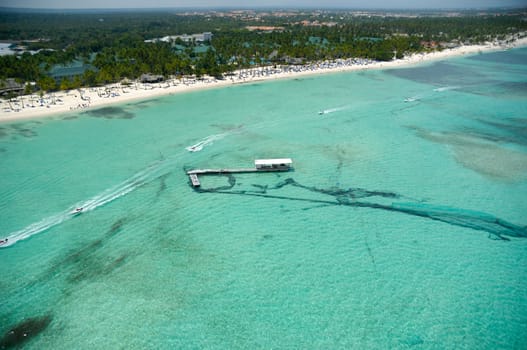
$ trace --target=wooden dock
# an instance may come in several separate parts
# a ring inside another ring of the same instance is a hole
[[[244,173],[265,172],[267,171],[262,171],[255,168],[245,168],[229,169],[197,169],[188,171],[187,174],[189,176],[191,183],[193,187],[200,187],[201,184],[199,180],[198,175],[218,175],[225,174]]]
[[[236,169],[198,169],[192,170],[187,172],[188,175],[199,175],[216,174],[220,174],[241,173],[245,173],[256,172],[259,170],[255,168],[238,168]]]
[[[198,175],[218,175],[225,174],[244,173],[267,172],[287,171],[290,170],[291,159],[271,159],[269,160],[255,160],[255,167],[251,168],[237,168],[233,169],[229,168],[213,169],[196,169],[188,171],[187,170],[187,174],[193,187],[200,187],[200,183]]]
[[[188,174],[191,181],[193,187],[200,187],[200,184],[198,176],[195,174],[190,174],[190,173]]]

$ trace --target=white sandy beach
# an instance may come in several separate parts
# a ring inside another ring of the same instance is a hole
[[[211,78],[197,79],[193,78],[171,79],[161,83],[145,84],[133,81],[130,85],[114,84],[103,87],[64,91],[44,95],[42,99],[38,94],[23,96],[9,100],[0,100],[0,123],[24,119],[30,119],[55,115],[79,109],[93,109],[108,105],[191,91],[243,83],[275,79],[294,78],[298,76],[369,69],[381,69],[402,67],[424,62],[445,59],[457,56],[477,54],[483,52],[503,50],[507,48],[527,46],[527,36],[514,42],[506,47],[495,44],[463,46],[457,48],[423,54],[417,54],[387,62],[377,62],[361,59],[352,59],[320,62],[302,66],[264,67],[240,70],[222,80]]]

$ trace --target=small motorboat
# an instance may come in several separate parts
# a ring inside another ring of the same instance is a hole
[[[202,150],[203,149],[203,145],[201,143],[199,144],[195,144],[197,145],[190,146],[186,148],[189,152],[197,152]]]
[[[76,215],[77,215],[83,212],[83,207],[79,207],[75,209],[69,214]]]

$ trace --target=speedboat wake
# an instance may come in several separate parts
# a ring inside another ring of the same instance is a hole
[[[108,189],[97,195],[87,200],[76,204],[59,213],[49,216],[22,229],[9,234],[0,241],[0,248],[9,247],[22,240],[24,240],[54,227],[81,214],[86,213],[111,202],[160,177],[170,171],[173,161],[166,159],[154,163],[145,169],[137,173],[133,176],[117,185]]]

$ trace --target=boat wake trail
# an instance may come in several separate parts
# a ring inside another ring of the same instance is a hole
[[[67,212],[63,212],[46,218],[38,222],[32,224],[21,230],[14,232],[10,234],[4,239],[4,243],[0,247],[1,248],[10,246],[18,242],[18,241],[26,239],[34,235],[44,231],[61,223],[69,219],[72,215]]]
[[[169,166],[173,163],[168,160],[163,160],[152,164],[145,169],[135,174],[135,175],[119,184],[84,202],[80,202],[75,205],[75,207],[82,207],[84,212],[90,211],[115,200],[131,192],[141,186],[152,181],[165,174],[169,171]]]
[[[350,106],[343,106],[341,107],[334,108],[323,110],[322,109],[319,113],[319,115],[322,115],[329,114],[345,110],[350,108]]]
[[[43,232],[68,220],[76,216],[75,209],[82,208],[82,213],[86,213],[111,202],[160,177],[168,173],[175,163],[175,159],[165,159],[156,162],[119,184],[106,190],[99,194],[85,201],[79,202],[64,211],[45,218],[22,229],[11,233],[5,237],[2,244],[0,244],[0,248],[11,246],[20,241]]]
[[[422,94],[408,97],[404,99],[404,102],[415,102],[419,101],[423,99],[427,99],[431,98],[432,94],[433,93],[426,93]],[[459,89],[461,88],[458,86],[443,86],[445,87],[441,87],[435,88],[432,90],[435,92],[442,92]]]
[[[420,100],[422,98],[419,96],[410,96],[412,97],[408,97],[404,99],[404,102],[415,102]]]
[[[196,152],[200,151],[205,147],[211,145],[215,141],[223,139],[227,134],[228,133],[224,133],[220,134],[217,134],[208,136],[201,140],[195,144],[187,147],[185,149],[190,152]]]
[[[202,139],[196,143],[192,145],[186,147],[185,149],[190,152],[196,152],[200,151],[205,147],[213,144],[215,142],[213,141],[218,141],[224,138],[229,135],[239,132],[240,132],[242,127],[241,126],[234,129],[224,133],[216,134],[208,136]]]
[[[438,92],[442,92],[452,90],[458,89],[461,87],[457,86],[447,86],[443,87],[436,88],[432,91]]]

